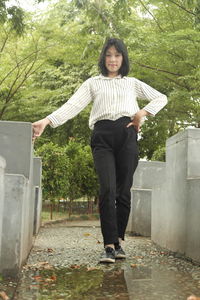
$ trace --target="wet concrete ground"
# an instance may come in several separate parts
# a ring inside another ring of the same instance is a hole
[[[106,299],[135,300],[151,300],[155,299],[162,300],[174,299],[186,300],[192,293],[200,297],[200,267],[197,265],[174,256],[170,253],[159,248],[154,245],[149,238],[135,237],[127,236],[124,246],[127,254],[127,260],[117,260],[115,264],[107,265],[98,264],[98,259],[103,247],[102,243],[100,230],[96,223],[85,226],[79,225],[73,226],[66,224],[49,226],[42,228],[36,240],[27,263],[22,270],[21,277],[14,294],[14,288],[7,291],[11,299],[20,300],[39,300],[52,299],[63,300],[67,299],[78,300],[102,300]]]

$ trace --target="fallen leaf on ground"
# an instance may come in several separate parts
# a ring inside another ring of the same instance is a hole
[[[54,275],[53,274],[50,278],[54,281],[58,280],[56,279],[58,278]]]
[[[84,233],[83,235],[86,237],[91,236],[91,234],[89,233]]]
[[[195,295],[192,295],[188,297],[187,300],[200,300],[200,297],[196,297]]]
[[[97,267],[87,267],[87,271],[99,270],[98,269]]]
[[[4,291],[1,291],[0,293],[0,297],[4,300],[9,300],[10,299]]]
[[[27,265],[23,266],[23,269],[28,270],[26,269],[32,270],[30,269],[44,270],[42,269],[51,270],[55,268],[47,262],[37,262],[39,263]]]
[[[49,248],[48,247],[47,252],[53,252],[55,251],[51,248]]]
[[[36,280],[34,281],[40,282],[44,280],[40,277],[42,276],[37,275],[37,276],[32,277]]]
[[[53,266],[51,265],[47,262],[38,262],[38,263],[33,266],[35,266],[41,269],[42,268],[43,269],[47,269],[48,270],[53,269]]]
[[[137,264],[131,264],[132,269],[133,268],[137,267]]]
[[[162,251],[160,251],[160,254],[163,255],[168,255],[168,252]]]
[[[151,251],[150,254],[153,255],[157,255],[159,253],[156,251]]]
[[[46,284],[47,282],[50,283],[48,282],[53,282],[55,281],[51,278],[46,278],[45,280]]]
[[[79,265],[71,265],[70,268],[73,269],[80,269],[82,267]]]

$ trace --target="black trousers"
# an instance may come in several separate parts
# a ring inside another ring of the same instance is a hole
[[[99,179],[100,186],[99,205],[101,228],[104,241],[104,245],[118,243],[118,238],[124,239],[125,232],[128,221],[130,210],[130,202],[131,196],[130,189],[132,185],[134,172],[138,164],[138,156],[137,133],[134,126],[126,127],[130,121],[130,117],[122,117],[115,121],[107,120],[103,120],[96,122],[91,138],[91,145],[95,166]]]

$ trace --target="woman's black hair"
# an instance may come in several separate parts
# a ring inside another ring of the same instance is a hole
[[[115,38],[108,38],[105,43],[103,47],[99,58],[99,62],[98,65],[102,75],[106,76],[108,75],[108,71],[105,64],[106,51],[111,47],[114,46],[118,52],[122,54],[123,58],[122,65],[120,69],[119,70],[119,75],[120,73],[122,77],[127,75],[129,72],[129,61],[127,49],[123,41],[119,39]]]

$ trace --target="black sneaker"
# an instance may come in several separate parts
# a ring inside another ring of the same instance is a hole
[[[115,251],[114,249],[110,247],[106,247],[100,257],[100,263],[114,263],[115,261]]]
[[[124,251],[121,246],[119,246],[115,248],[115,258],[118,259],[122,259],[126,258],[126,255]]]

